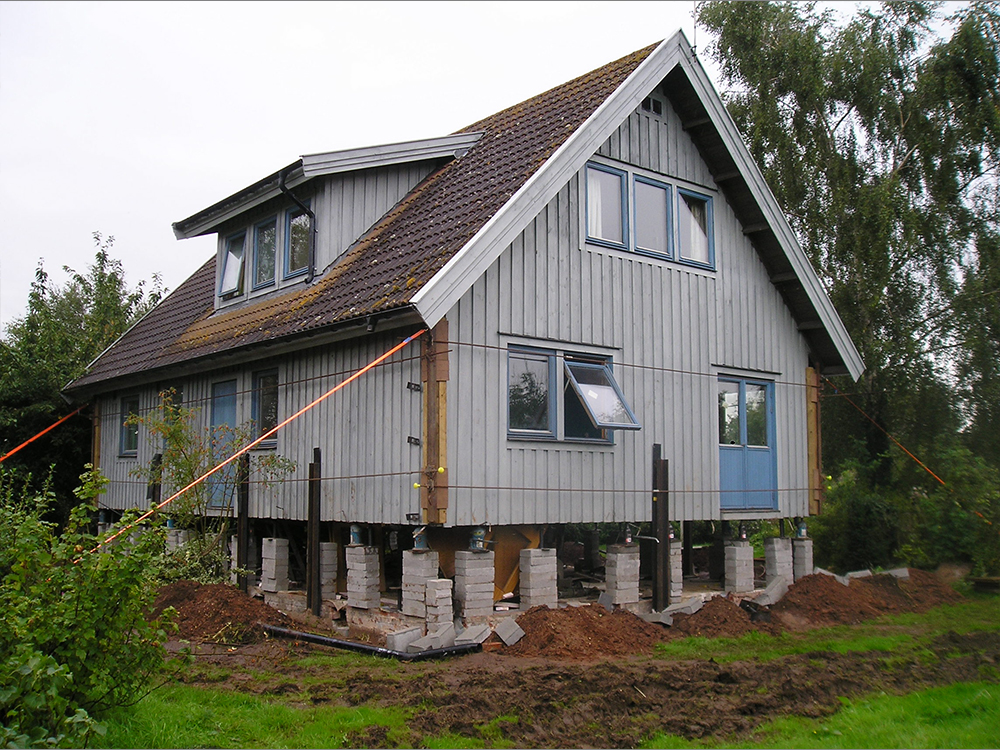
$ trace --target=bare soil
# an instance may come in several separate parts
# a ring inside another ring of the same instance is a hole
[[[757,629],[772,633],[862,621],[886,612],[921,611],[962,598],[931,575],[912,570],[910,582],[883,576],[853,580],[848,588],[826,576],[804,577],[771,612],[771,622],[754,622],[736,602],[718,596],[693,615],[677,617],[673,628],[652,625],[625,611],[608,612],[598,605],[559,609],[533,608],[517,619],[527,635],[514,646],[433,662],[406,663],[371,658],[338,660],[336,668],[305,656],[335,652],[296,641],[268,639],[251,626],[261,620],[288,626],[284,616],[233,588],[175,584],[159,601],[177,608],[186,638],[195,641],[195,662],[184,674],[184,681],[265,695],[283,695],[304,705],[395,705],[413,711],[405,744],[420,747],[424,737],[450,732],[491,742],[491,735],[519,747],[630,747],[660,731],[691,738],[743,736],[762,722],[784,715],[822,717],[839,709],[839,699],[879,691],[899,693],[995,675],[1000,664],[1000,633],[946,634],[935,639],[927,651],[911,658],[879,652],[850,653],[814,652],[765,661],[743,661],[721,664],[708,660],[673,661],[655,657],[655,643],[688,636],[737,636]],[[384,728],[372,727],[348,737],[350,747],[385,747],[394,744]],[[218,635],[232,626],[236,622],[246,645],[221,645]]]

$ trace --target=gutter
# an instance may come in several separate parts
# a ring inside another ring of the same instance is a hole
[[[477,652],[481,650],[481,644],[477,643],[428,650],[415,653],[402,652],[352,641],[348,641],[320,635],[287,629],[275,626],[259,623],[262,629],[269,634],[357,652],[387,658],[394,658],[404,661],[420,661],[447,656]]]
[[[279,172],[279,190],[288,197],[305,213],[309,216],[310,222],[309,247],[309,257],[306,280],[307,284],[311,283],[315,274],[315,262],[317,231],[317,225],[315,213],[309,207],[304,204],[286,187],[286,175],[290,168],[286,168]]]

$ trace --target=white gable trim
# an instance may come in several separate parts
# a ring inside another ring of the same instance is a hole
[[[482,132],[459,134],[436,138],[333,152],[320,153],[302,156],[302,168],[306,178],[317,176],[423,160],[443,158],[454,158],[462,155],[482,137]]]

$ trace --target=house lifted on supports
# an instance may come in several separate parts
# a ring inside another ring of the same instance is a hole
[[[687,40],[678,34],[441,138],[308,155],[173,226],[178,238],[217,234],[218,252],[103,354],[65,391],[95,406],[95,460],[112,482],[103,503],[119,511],[148,502],[133,473],[162,449],[149,435],[122,424],[127,414],[156,408],[161,388],[176,387],[207,427],[253,421],[264,432],[406,337],[427,328],[416,342],[287,426],[253,452],[274,451],[297,462],[295,473],[272,488],[251,482],[243,511],[241,555],[263,567],[263,586],[284,585],[283,539],[289,539],[292,579],[346,592],[355,615],[379,608],[393,589],[406,617],[443,617],[446,588],[468,620],[490,616],[495,602],[519,588],[521,604],[555,602],[556,567],[547,549],[554,531],[568,524],[657,522],[656,581],[661,603],[668,571],[667,522],[802,518],[818,511],[820,493],[818,375],[863,372],[863,362]],[[620,605],[639,597],[632,547],[624,546],[608,558],[609,586]]]

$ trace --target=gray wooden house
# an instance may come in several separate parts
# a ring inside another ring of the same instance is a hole
[[[262,430],[287,417],[409,334],[428,329],[415,343],[288,426],[260,450],[275,451],[298,462],[291,480],[305,480],[316,447],[322,456],[321,519],[331,537],[353,523],[406,537],[415,519],[467,536],[473,527],[536,529],[565,523],[649,521],[653,445],[669,460],[670,516],[675,520],[805,517],[815,510],[819,491],[817,373],[861,375],[863,362],[683,33],[662,41],[444,137],[307,156],[173,226],[178,238],[217,234],[217,253],[95,361],[66,392],[94,406],[96,462],[112,482],[103,502],[111,510],[145,505],[146,489],[131,472],[161,450],[149,436],[122,424],[124,415],[156,407],[160,388],[179,387],[185,403],[200,405],[204,425],[256,420]],[[306,523],[307,482],[286,481],[268,490],[252,484],[249,511],[264,536]]]

